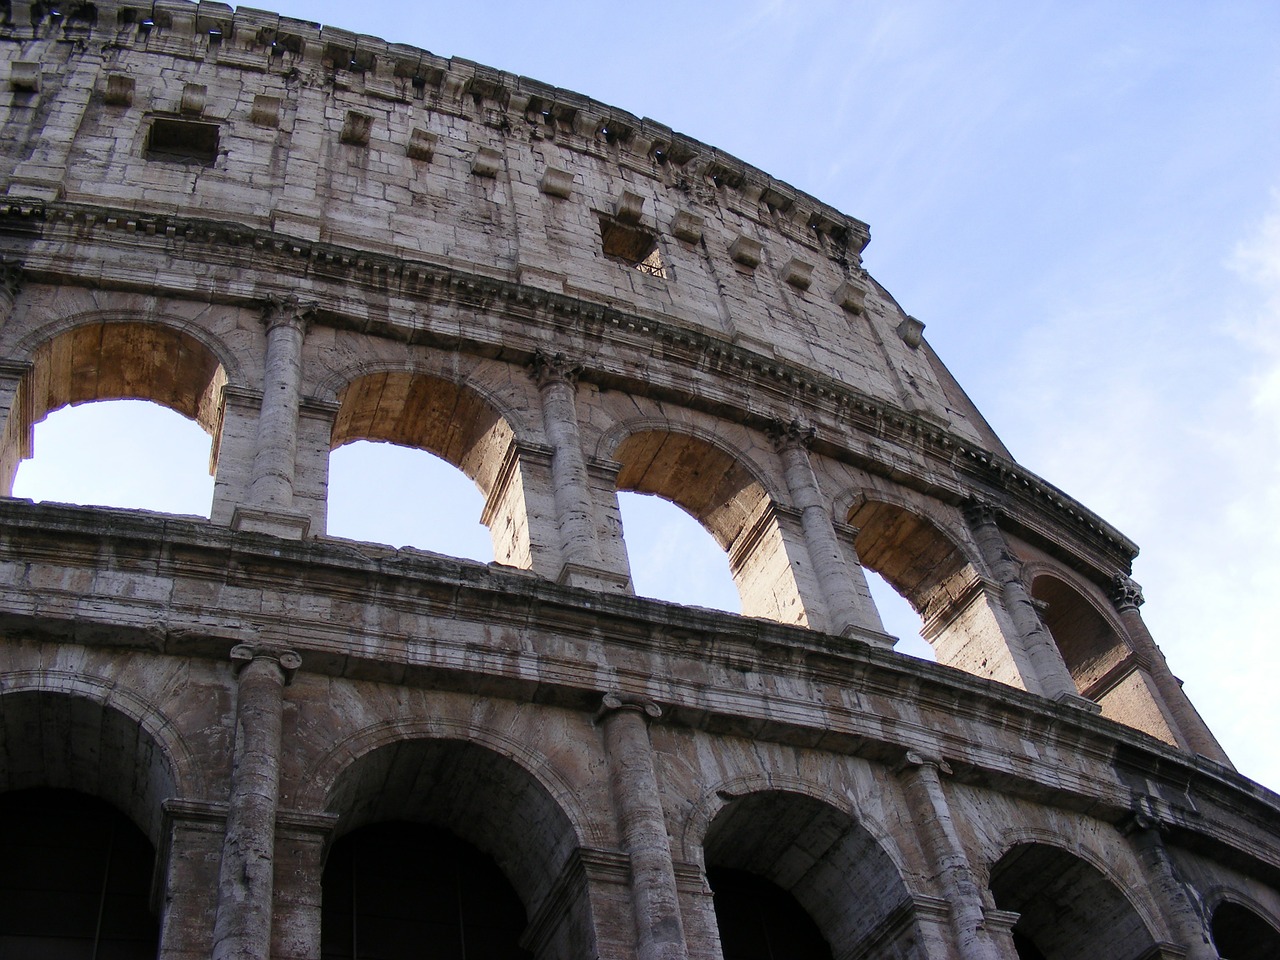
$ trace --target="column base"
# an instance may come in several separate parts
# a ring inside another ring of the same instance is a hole
[[[634,592],[629,578],[611,572],[593,568],[574,563],[565,563],[557,579],[558,584],[574,587],[630,595]]]
[[[1066,693],[1062,693],[1053,698],[1055,702],[1065,704],[1095,715],[1101,713],[1101,705],[1078,694]]]
[[[235,531],[262,533],[286,539],[299,540],[306,538],[309,533],[311,518],[305,514],[288,511],[267,510],[238,506],[233,511],[230,527]]]

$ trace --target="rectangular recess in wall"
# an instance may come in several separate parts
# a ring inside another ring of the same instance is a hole
[[[218,157],[219,124],[198,121],[163,118],[156,118],[152,122],[148,135],[146,157],[151,160],[212,166]]]

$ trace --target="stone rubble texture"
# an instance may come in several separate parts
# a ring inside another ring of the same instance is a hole
[[[844,958],[1015,958],[1015,927],[1055,957],[1216,957],[1211,918],[1226,903],[1280,931],[1280,798],[1235,773],[1143,625],[1129,568],[1137,547],[1077,502],[1016,464],[907,315],[859,264],[868,226],[712,147],[579,95],[463,60],[251,9],[167,0],[50,6],[12,0],[0,32],[0,357],[0,470],[8,487],[40,420],[63,405],[120,397],[156,400],[210,432],[215,492],[210,519],[0,500],[0,790],[61,786],[104,798],[132,818],[156,846],[162,958],[318,958],[322,863],[333,840],[368,822],[411,819],[441,824],[494,858],[528,912],[523,942],[537,958],[720,958],[706,865],[750,870],[790,892]],[[497,562],[483,564],[325,537],[328,452],[358,438],[424,447],[458,467],[482,489]],[[657,493],[692,513],[725,549],[742,596],[743,618],[634,597],[615,492]],[[938,665],[895,655],[867,590],[862,565],[878,571],[920,610]]]

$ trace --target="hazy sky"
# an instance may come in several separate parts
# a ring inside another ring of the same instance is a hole
[[[926,326],[926,336],[1021,463],[1085,503],[1143,547],[1134,575],[1146,590],[1145,618],[1188,693],[1243,773],[1280,787],[1280,697],[1275,692],[1280,652],[1269,610],[1280,601],[1280,5],[1273,2],[876,3],[406,4],[276,2],[278,11],[532,76],[657,120],[736,156],[872,225],[865,265]],[[386,540],[405,530],[405,504],[397,504]],[[76,468],[50,462],[52,474],[72,475]]]

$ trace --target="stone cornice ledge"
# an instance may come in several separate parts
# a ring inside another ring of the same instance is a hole
[[[616,597],[562,586],[522,573],[430,554],[334,541],[284,541],[264,535],[238,534],[202,521],[123,510],[43,505],[0,499],[0,551],[29,563],[51,562],[96,567],[125,555],[146,567],[148,577],[229,580],[232,570],[268,591],[273,572],[283,592],[294,593],[311,581],[326,593],[379,598],[379,603],[407,604],[454,622],[506,622],[566,639],[632,645],[662,655],[841,685],[855,698],[848,704],[773,697],[765,708],[747,691],[665,680],[661,697],[670,722],[713,731],[738,732],[802,746],[836,749],[890,762],[904,749],[920,748],[947,757],[960,781],[983,783],[1118,822],[1132,807],[1130,781],[1157,784],[1171,797],[1201,795],[1213,805],[1261,822],[1280,817],[1280,797],[1222,767],[1190,756],[1113,722],[957,671],[800,628],[630,597]],[[246,629],[286,629],[309,640],[299,645],[306,672],[470,690],[480,678],[493,694],[526,695],[572,708],[593,709],[602,686],[652,696],[651,677],[644,667],[590,673],[578,662],[522,649],[488,649],[484,678],[473,677],[475,648],[437,638],[397,667],[386,643],[340,631],[328,639],[318,623],[221,623],[215,614],[189,619],[187,610],[113,594],[111,604],[141,605],[134,629],[144,650],[167,655],[221,659]],[[910,702],[930,713],[981,723],[1046,749],[1017,754],[902,715],[883,726],[873,707],[876,700]],[[35,608],[12,606],[1,615],[11,631],[59,638],[55,596],[45,591]],[[1191,800],[1176,804],[1179,828],[1240,852],[1248,843],[1221,817],[1210,824]],[[1054,744],[1088,759],[1094,770],[1066,770],[1057,763]],[[71,641],[119,646],[122,638],[96,634],[90,622]],[[1280,869],[1280,851],[1258,851],[1254,855]],[[827,720],[814,727],[813,707],[820,706]],[[116,622],[133,622],[120,608],[110,613]],[[1116,771],[1099,783],[1099,770]],[[21,586],[5,592],[19,600]],[[405,654],[402,640],[391,645]]]
[[[80,231],[97,228],[122,231],[134,242],[187,242],[247,249],[256,258],[278,256],[321,282],[366,283],[382,288],[397,283],[402,297],[463,303],[512,314],[544,313],[567,324],[591,328],[597,337],[609,332],[661,343],[673,362],[683,358],[693,367],[728,368],[755,378],[762,387],[771,387],[790,403],[803,403],[829,417],[952,466],[989,491],[1005,513],[1025,531],[1055,545],[1053,521],[1069,529],[1100,553],[1092,562],[1094,576],[1107,581],[1117,571],[1128,573],[1139,548],[1120,532],[1064,492],[1019,465],[921,417],[791,361],[763,355],[702,330],[682,326],[669,319],[643,317],[587,301],[449,267],[287,237],[274,232],[221,221],[78,204],[13,201],[0,207],[0,237],[7,222],[29,223],[27,230],[63,223]],[[421,327],[388,324],[386,330],[373,329],[366,318],[347,317],[330,309],[318,310],[317,322],[428,342]],[[59,282],[65,275],[53,264],[43,268],[37,256],[31,256],[25,269],[33,281]],[[586,368],[582,379],[618,380],[605,370]],[[846,449],[824,442],[819,451],[839,459]],[[512,361],[527,362],[534,356],[532,345],[520,356],[508,345]],[[860,465],[875,470],[876,463],[859,458]],[[450,346],[457,346],[458,330],[452,329]],[[155,293],[152,276],[146,292]]]

